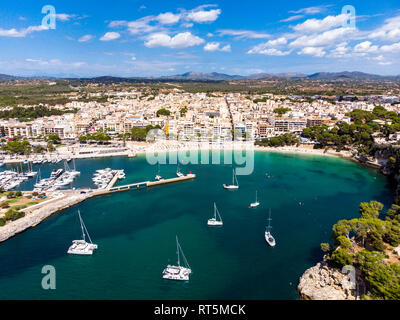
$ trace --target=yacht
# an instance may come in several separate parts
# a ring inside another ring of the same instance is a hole
[[[239,189],[239,186],[235,171],[235,169],[233,169],[232,184],[230,185],[225,184],[222,186],[226,189],[233,190]]]
[[[74,177],[80,175],[80,172],[76,170],[75,158],[74,160],[73,158],[73,170],[69,170],[71,175]],[[66,165],[68,166],[67,163]]]
[[[63,170],[64,169],[56,169],[58,170],[53,170],[51,173],[50,177],[51,179],[55,179],[59,177],[62,174]]]
[[[121,171],[118,176],[118,179],[124,179],[126,176],[124,172],[122,171]]]
[[[223,222],[216,205],[216,203],[214,203],[214,217],[208,220],[207,224],[209,225],[207,226],[222,226],[223,224]],[[217,219],[217,214],[219,219],[218,221]]]
[[[182,177],[185,175],[180,172],[179,163],[178,161],[177,168],[177,172],[176,173],[178,177]]]
[[[270,224],[271,218],[271,210],[269,213],[269,224],[267,228],[266,227],[265,235],[265,239],[268,244],[272,247],[275,247],[276,243],[276,242],[270,231],[272,228]]]
[[[37,175],[37,172],[33,171],[33,168],[32,163],[31,161],[28,165],[28,170],[30,170],[25,173],[28,178],[31,178]]]
[[[250,204],[250,207],[253,208],[257,207],[261,204],[258,202],[257,195],[257,190],[256,193],[256,201],[255,202]]]
[[[97,244],[93,244],[89,234],[83,221],[80,214],[80,212],[78,209],[78,213],[81,226],[82,234],[82,240],[73,240],[71,245],[68,250],[68,254],[85,255],[92,255],[94,250],[98,248]],[[85,237],[86,233],[90,242],[86,242]]]
[[[163,179],[161,175],[160,177],[160,166],[158,163],[158,169],[156,177],[155,175],[155,180],[158,180],[159,181]]]
[[[192,271],[188,263],[181,247],[178,240],[178,238],[176,235],[177,253],[178,259],[177,264],[179,265],[175,266],[169,265],[163,270],[163,279],[182,281],[188,281],[189,277],[192,272]],[[181,266],[180,255],[182,255],[184,266]]]

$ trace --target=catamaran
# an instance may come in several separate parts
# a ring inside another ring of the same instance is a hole
[[[207,226],[222,226],[223,224],[223,222],[216,205],[216,203],[214,203],[214,217],[208,220],[207,224],[209,225]],[[217,214],[219,219],[218,221],[217,219]]]
[[[269,216],[269,224],[267,228],[266,227],[265,235],[265,239],[268,244],[272,247],[274,247],[276,244],[276,242],[270,231],[272,228],[270,224],[271,218],[271,211],[270,209]]]
[[[89,234],[84,223],[79,210],[78,209],[78,213],[81,226],[82,234],[82,240],[73,240],[71,245],[68,250],[68,254],[85,255],[92,255],[94,250],[98,248],[98,244],[93,244]],[[90,242],[90,243],[86,242],[85,236],[87,235]]]
[[[235,169],[233,169],[232,184],[230,185],[225,184],[222,186],[226,189],[235,190],[235,189],[239,189],[239,186],[235,171]]]
[[[178,238],[176,235],[177,253],[178,260],[177,262],[178,266],[174,266],[168,265],[163,271],[163,279],[182,281],[187,281],[189,280],[189,276],[192,272],[192,271],[189,265],[181,247],[178,240]],[[184,266],[181,266],[180,255],[181,254],[182,255]]]
[[[253,208],[257,207],[261,204],[258,202],[257,195],[257,190],[256,193],[256,201],[255,202],[250,204],[250,207]]]

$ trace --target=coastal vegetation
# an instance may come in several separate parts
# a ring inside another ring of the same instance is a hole
[[[396,300],[400,299],[400,256],[393,250],[400,245],[400,206],[393,204],[391,208],[385,213],[382,212],[384,205],[376,201],[372,201],[360,204],[360,218],[356,218],[351,220],[341,220],[334,225],[332,237],[333,247],[326,243],[321,244],[321,249],[328,251],[327,258],[328,263],[335,267],[343,267],[348,265],[352,265],[360,271],[367,285],[367,290],[371,293],[363,298],[375,299]]]
[[[32,151],[32,147],[28,140],[24,140],[20,141],[16,140],[11,140],[13,141],[9,141],[1,147],[1,150],[6,151],[10,154],[23,154],[27,155],[31,153]]]
[[[372,112],[357,109],[352,112],[347,114],[351,119],[352,123],[341,122],[332,128],[324,125],[305,128],[302,133],[303,137],[308,138],[319,143],[318,147],[322,148],[329,147],[334,147],[339,151],[348,148],[354,148],[362,155],[366,155],[373,156],[378,149],[374,142],[374,137],[379,137],[388,138],[392,134],[400,131],[400,117],[394,112],[390,112],[380,106],[376,106]]]
[[[16,119],[20,122],[27,122],[39,118],[56,115],[62,115],[68,113],[75,113],[78,111],[75,109],[61,109],[51,108],[44,106],[36,106],[34,107],[26,107],[28,108],[20,107],[14,107],[11,109],[4,110],[0,110],[0,119],[4,119],[7,120],[12,119]]]
[[[279,115],[280,116],[281,116],[286,113],[292,110],[291,108],[282,107],[280,108],[276,108],[274,109],[274,113]]]
[[[149,125],[144,128],[138,127],[133,127],[130,133],[127,134],[126,133],[125,138],[127,138],[134,141],[145,141],[146,139],[146,137],[149,131],[153,129],[161,129],[160,125],[154,126]]]
[[[286,133],[284,134],[279,136],[268,138],[263,139],[260,141],[256,141],[256,143],[254,144],[261,146],[276,147],[291,146],[296,145],[300,143],[300,139],[298,137],[291,133]]]
[[[103,142],[110,141],[111,139],[111,137],[106,133],[100,130],[91,134],[88,134],[80,136],[79,139],[80,142],[86,142],[90,141]]]
[[[157,117],[162,116],[168,116],[172,113],[170,111],[164,108],[162,108],[158,110],[156,114],[157,114]]]

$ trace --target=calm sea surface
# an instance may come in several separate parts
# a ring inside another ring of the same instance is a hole
[[[232,182],[232,165],[194,165],[180,166],[183,173],[191,172],[198,174],[195,180],[136,191],[124,192],[89,200],[53,216],[36,227],[0,244],[0,299],[297,299],[296,287],[301,274],[323,257],[318,245],[329,240],[333,224],[339,220],[358,216],[358,206],[361,201],[378,200],[389,206],[393,197],[393,186],[377,171],[337,158],[303,155],[257,152],[255,156],[255,170],[251,176],[238,176],[240,189],[236,191],[223,190],[222,184]],[[124,169],[128,178],[118,183],[123,184],[155,179],[157,167],[149,165],[144,156],[135,158],[128,157],[76,160],[76,167],[82,174],[74,183],[75,187],[92,187],[91,177],[95,170],[105,168]],[[193,272],[189,283],[180,283],[161,279],[161,272],[167,264],[176,262],[175,234],[179,236],[181,245]],[[80,239],[80,227],[77,214],[79,208],[92,239],[100,247],[93,256],[74,256],[65,254],[73,239]],[[53,265],[56,269],[56,290],[43,290],[41,286],[43,265]],[[270,207],[272,211],[272,230],[277,242],[275,249],[268,247],[263,237]],[[215,201],[225,224],[222,228],[209,228],[206,223],[212,214]],[[43,178],[48,177],[52,169],[63,167],[63,163],[34,166],[35,171],[40,167]],[[162,165],[160,174],[166,178],[175,176],[176,165]],[[255,199],[256,189],[261,205],[255,209],[247,208]],[[33,179],[21,187],[28,191],[34,183]],[[9,166],[1,170],[13,168]]]

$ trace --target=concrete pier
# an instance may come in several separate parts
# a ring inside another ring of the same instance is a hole
[[[157,181],[147,181],[130,184],[126,185],[119,186],[113,187],[115,186],[109,186],[111,187],[107,188],[106,193],[116,192],[127,191],[133,189],[138,189],[146,187],[150,187],[168,184],[178,182],[190,180],[197,178],[195,174],[187,174],[187,175],[180,177],[172,178],[168,179],[164,179]]]

